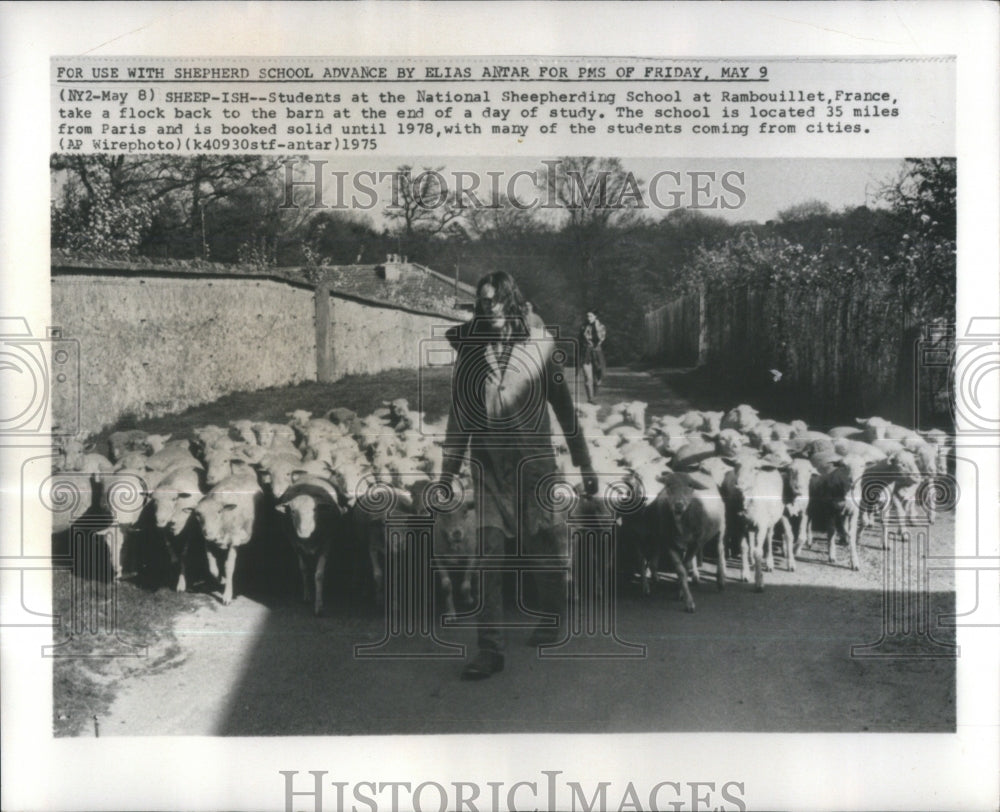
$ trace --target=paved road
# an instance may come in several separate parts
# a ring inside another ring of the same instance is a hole
[[[527,630],[510,631],[506,671],[478,684],[459,681],[462,656],[435,658],[432,641],[412,637],[404,646],[408,659],[365,659],[355,656],[355,645],[379,641],[387,623],[378,612],[335,604],[319,619],[291,598],[263,599],[242,595],[228,608],[206,596],[199,609],[178,619],[174,630],[182,651],[173,662],[125,682],[109,714],[101,723],[102,735],[307,735],[493,732],[776,731],[948,731],[955,723],[955,670],[953,660],[851,658],[850,645],[877,641],[881,635],[884,555],[874,534],[864,537],[862,572],[827,564],[825,542],[802,554],[797,572],[770,572],[764,594],[738,582],[735,562],[730,562],[727,590],[715,592],[713,563],[706,563],[695,615],[684,614],[670,582],[646,600],[629,591],[616,601],[618,638],[646,646],[644,656],[620,659],[544,659],[526,644]],[[649,401],[651,413],[683,410],[689,406],[648,374],[611,370],[599,397],[604,403],[637,398]],[[934,575],[927,599],[931,617],[953,609],[952,582]],[[934,529],[929,545],[938,554],[953,547],[953,516],[944,515]],[[437,630],[442,642],[472,647],[474,632],[453,629]],[[927,643],[903,641],[898,650],[911,654]]]

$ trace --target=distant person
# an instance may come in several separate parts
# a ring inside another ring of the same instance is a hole
[[[587,398],[589,403],[594,403],[596,394],[603,378],[605,363],[602,347],[606,337],[606,328],[598,319],[595,312],[591,310],[586,312],[585,319],[580,335],[582,367]]]
[[[541,488],[558,470],[551,442],[550,404],[567,438],[573,463],[581,469],[587,494],[593,495],[597,488],[585,439],[575,428],[574,404],[566,378],[554,356],[555,343],[539,316],[529,311],[514,279],[503,271],[484,276],[478,284],[474,319],[447,332],[456,353],[451,403],[444,445],[443,482],[454,483],[468,449],[475,487],[484,556],[504,557],[510,544],[516,555],[567,557],[566,523],[542,502]],[[478,630],[478,651],[462,671],[462,679],[484,679],[503,669],[505,646],[503,630],[503,573],[494,568],[481,570],[481,611]],[[566,571],[533,571],[538,610],[559,618],[562,632],[566,631],[567,591]],[[557,642],[562,633],[556,627],[538,626],[530,638],[533,645]]]

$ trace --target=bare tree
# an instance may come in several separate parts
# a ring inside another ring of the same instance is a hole
[[[462,211],[443,174],[444,167],[431,168],[427,167],[414,176],[412,165],[400,165],[392,177],[391,203],[384,211],[385,217],[395,224],[400,233],[407,238],[411,238],[419,232],[426,236],[434,236],[443,233],[462,216]]]

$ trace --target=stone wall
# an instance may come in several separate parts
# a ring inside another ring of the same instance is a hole
[[[238,391],[252,391],[318,380],[334,381],[348,374],[372,374],[391,369],[418,367],[421,343],[457,320],[323,290],[317,309],[316,291],[305,282],[284,278],[138,267],[91,268],[78,263],[55,270],[52,277],[52,324],[61,328],[63,337],[80,342],[80,433],[92,435],[129,414],[141,419],[175,413]],[[53,424],[70,425],[68,400],[53,398]]]
[[[377,307],[331,295],[330,300],[330,326],[329,330],[331,381],[349,374],[374,373],[389,369],[416,368],[420,365],[421,342],[431,339],[443,329],[455,322],[442,316],[433,316],[385,307]]]
[[[104,275],[94,273],[52,277],[52,319],[66,337],[80,342],[80,431],[88,435],[128,414],[144,417],[175,413],[233,392],[299,383],[316,378],[316,359],[313,292],[307,288],[265,279]],[[53,414],[53,423],[60,424],[60,415]]]

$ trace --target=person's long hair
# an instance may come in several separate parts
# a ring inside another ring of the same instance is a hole
[[[505,333],[509,332],[510,337],[516,340],[524,340],[527,335],[526,318],[528,314],[528,307],[525,299],[513,277],[505,271],[496,271],[483,276],[477,284],[476,316],[486,319],[492,319],[494,315],[492,311],[486,312],[481,309],[479,295],[483,288],[488,285],[494,289],[494,301],[502,302],[503,310],[503,315],[506,320],[506,326]]]

